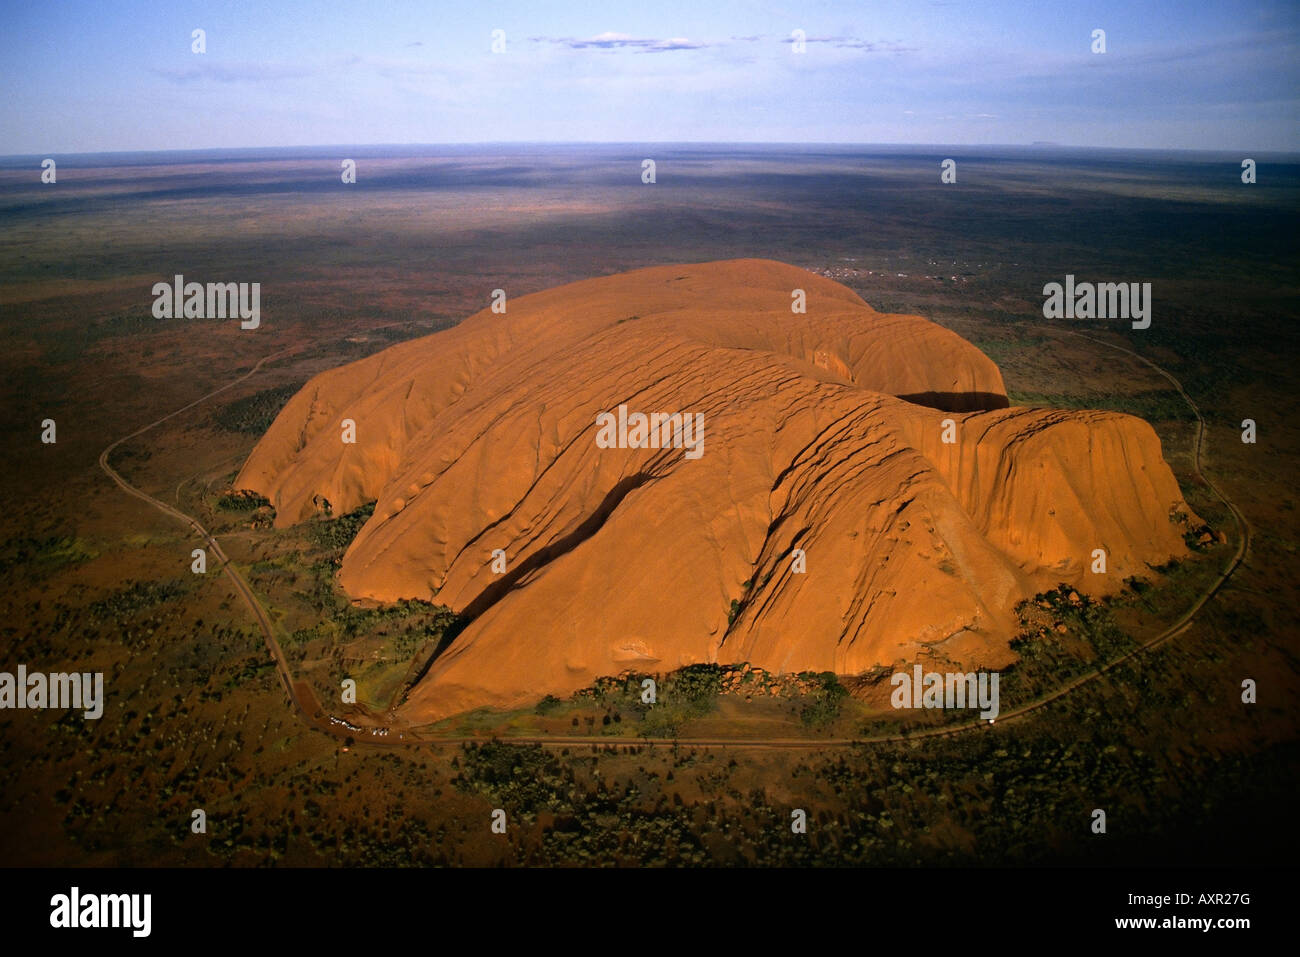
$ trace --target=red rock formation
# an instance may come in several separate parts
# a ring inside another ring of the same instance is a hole
[[[282,526],[306,519],[325,498],[337,515],[375,499],[376,510],[345,555],[339,581],[349,594],[383,600],[434,599],[474,619],[427,673],[403,707],[405,718],[424,722],[481,705],[516,706],[586,686],[597,676],[632,669],[663,672],[691,663],[749,661],[770,671],[832,670],[849,675],[937,650],[968,668],[1007,664],[1017,601],[1065,581],[1092,593],[1113,591],[1125,577],[1186,551],[1170,509],[1187,510],[1152,429],[1139,419],[1113,413],[1008,408],[1000,372],[990,360],[960,337],[920,317],[878,314],[840,284],[782,263],[745,260],[645,269],[510,300],[506,316],[485,310],[456,327],[319,375],[291,400],[250,457],[235,484],[271,498]],[[702,448],[600,448],[596,416],[622,406],[633,412],[703,415]],[[345,417],[356,421],[356,444],[340,442]],[[795,288],[806,291],[807,314],[791,313]],[[1096,548],[1106,550],[1106,574],[1089,571]],[[493,572],[492,550],[505,550],[507,572]],[[793,549],[804,551],[806,572],[794,571]]]

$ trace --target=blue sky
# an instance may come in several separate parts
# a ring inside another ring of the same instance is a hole
[[[1081,146],[1294,151],[1300,148],[1300,4],[1293,2],[960,2],[952,0],[897,2],[736,2],[716,0],[431,3],[369,2],[254,3],[8,2],[0,16],[0,155],[125,150],[396,143],[537,142],[728,142],[1014,144],[1044,141]],[[1094,28],[1106,30],[1107,54],[1089,52]],[[207,53],[191,53],[191,30],[206,30]],[[800,28],[808,39],[805,54],[791,53],[791,33]],[[491,32],[505,30],[506,52],[491,53]]]

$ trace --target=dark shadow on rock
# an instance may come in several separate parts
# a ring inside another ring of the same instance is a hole
[[[570,551],[595,534],[627,495],[650,480],[652,476],[647,473],[638,473],[623,479],[610,490],[604,499],[586,520],[569,534],[540,549],[482,592],[462,610],[461,615],[467,624],[517,587],[521,587],[531,573]]]
[[[905,401],[947,412],[974,412],[1008,408],[1010,404],[1006,395],[1002,394],[982,392],[928,392],[896,396]]]

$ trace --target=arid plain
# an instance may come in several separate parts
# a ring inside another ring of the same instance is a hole
[[[1259,809],[1280,806],[1296,785],[1295,728],[1284,706],[1297,687],[1295,471],[1300,450],[1294,381],[1298,167],[1261,157],[1259,184],[1242,185],[1236,156],[1034,150],[691,148],[652,146],[164,155],[67,159],[55,185],[41,185],[37,163],[0,167],[0,319],[6,396],[3,541],[5,666],[105,672],[107,707],[97,723],[54,711],[0,713],[0,817],[8,826],[4,863],[935,863],[1172,861],[1196,851],[1220,863],[1271,860],[1297,842]],[[1013,611],[1023,630],[1003,679],[1003,711],[1033,702],[1117,659],[1179,620],[1233,560],[1243,528],[1197,473],[1195,404],[1206,425],[1200,470],[1241,511],[1251,538],[1243,562],[1183,631],[1005,725],[907,741],[842,743],[933,727],[935,714],[891,712],[880,675],[843,680],[716,669],[662,676],[665,709],[644,709],[629,682],[610,681],[519,709],[452,716],[408,748],[328,736],[307,726],[290,704],[253,615],[217,567],[192,575],[190,550],[203,544],[185,525],[123,492],[98,465],[108,445],[226,385],[237,384],[116,447],[108,462],[135,486],[204,523],[267,609],[293,673],[321,702],[336,698],[340,676],[356,676],[362,702],[382,711],[457,634],[461,625],[432,603],[353,603],[337,585],[340,560],[368,512],[280,527],[229,488],[278,411],[311,376],[456,323],[485,308],[498,287],[513,299],[575,281],[652,266],[733,259],[774,259],[842,283],[878,311],[920,315],[962,336],[998,364],[1011,405],[1127,412],[1149,422],[1190,509],[1203,521],[1180,560],[1149,569],[1105,600],[1055,590]],[[1043,319],[1041,288],[1066,276],[1153,283],[1152,325]],[[179,273],[198,281],[261,282],[261,324],[153,317],[151,287]],[[607,743],[544,748],[508,740],[549,736],[598,738]],[[505,839],[485,826],[497,806],[519,824]],[[807,840],[789,834],[790,808],[809,811]],[[1096,806],[1113,822],[1103,844],[1087,828]],[[939,183],[939,160],[958,160],[959,184]],[[339,182],[339,159],[357,158],[357,184]],[[208,834],[190,833],[192,809],[207,811]],[[1258,704],[1240,703],[1244,678],[1258,682]],[[657,183],[641,183],[642,158],[657,159]],[[57,443],[40,443],[45,418],[57,421]],[[1258,442],[1241,442],[1245,418],[1257,422]],[[436,743],[480,734],[484,744]]]

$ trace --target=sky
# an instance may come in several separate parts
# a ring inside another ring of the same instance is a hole
[[[0,2],[0,155],[330,145],[520,142],[741,142],[982,145],[1048,142],[1071,146],[1292,152],[1300,148],[1300,2],[1281,2],[1101,2],[913,0],[889,2],[687,0],[470,2],[157,2]],[[194,29],[205,30],[206,53],[192,52]],[[1091,52],[1096,29],[1105,30],[1106,53]],[[491,49],[496,30],[503,31],[504,52]],[[800,53],[791,37],[797,29],[807,38]]]

